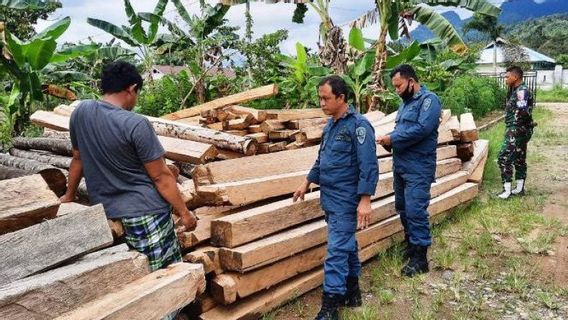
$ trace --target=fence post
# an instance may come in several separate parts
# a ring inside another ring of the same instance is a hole
[[[553,83],[553,87],[560,86],[558,87],[563,88],[563,69],[562,65],[556,65],[554,70]]]

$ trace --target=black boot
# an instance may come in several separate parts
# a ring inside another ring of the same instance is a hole
[[[418,274],[429,272],[428,262],[427,257],[427,251],[428,247],[424,246],[413,245],[413,253],[408,263],[402,268],[401,273],[403,276],[412,277]]]
[[[413,246],[410,242],[409,240],[409,236],[405,234],[405,238],[406,246],[403,253],[403,257],[404,261],[407,261],[412,257],[413,253]]]
[[[338,307],[342,304],[344,297],[341,295],[325,293],[325,291],[322,296],[322,304],[321,309],[314,320],[339,320]]]
[[[362,304],[362,300],[361,293],[359,285],[359,277],[347,277],[346,288],[345,300],[344,305],[351,308],[360,307]]]

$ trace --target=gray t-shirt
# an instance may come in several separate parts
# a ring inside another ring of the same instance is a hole
[[[83,171],[90,199],[93,204],[103,203],[108,218],[136,217],[170,211],[170,206],[161,196],[146,171],[143,164],[160,158],[165,152],[159,141],[151,124],[146,118],[142,116],[102,101],[88,100],[82,102],[71,115],[70,126],[70,134],[73,147],[79,150],[83,166]]]

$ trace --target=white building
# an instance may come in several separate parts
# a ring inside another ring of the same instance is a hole
[[[549,89],[556,85],[568,86],[568,70],[563,70],[561,65],[556,65],[556,60],[529,48],[522,46],[521,47],[525,52],[531,65],[531,70],[525,71],[535,71],[537,75],[537,87],[545,89]],[[477,62],[477,71],[480,73],[495,73],[494,62],[494,54],[496,57],[497,74],[505,72],[505,68],[504,47],[508,41],[498,37],[496,49],[495,48],[495,42],[492,42],[483,49]]]

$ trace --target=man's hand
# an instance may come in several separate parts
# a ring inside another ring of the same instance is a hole
[[[309,187],[310,182],[307,180],[305,180],[302,184],[295,192],[293,196],[293,202],[295,202],[299,199],[303,201],[304,199],[305,194],[307,191]]]
[[[384,146],[390,146],[391,144],[391,142],[390,135],[387,135],[383,136],[379,136],[376,138],[376,142],[381,145]]]
[[[370,196],[366,195],[362,196],[357,209],[357,229],[363,229],[367,228],[370,222],[370,215],[372,210],[371,207]]]
[[[181,212],[176,213],[179,215],[181,224],[185,227],[185,231],[194,231],[197,225],[197,219],[195,215],[190,211],[187,208],[185,211],[180,213]]]
[[[62,203],[66,203],[73,202],[75,200],[75,196],[68,193],[65,193],[64,195],[59,198],[60,202]]]

